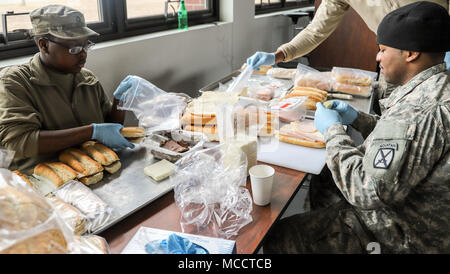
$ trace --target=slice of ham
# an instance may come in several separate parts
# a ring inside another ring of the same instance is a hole
[[[317,130],[314,125],[314,122],[310,121],[297,121],[291,124],[296,127],[294,128],[297,129],[301,131],[301,132],[308,133],[313,133],[317,132]]]
[[[287,126],[288,127],[281,128],[279,134],[284,136],[297,138],[315,142],[324,142],[324,139],[322,137],[315,134],[317,131],[314,126],[313,122],[303,121],[297,121],[292,123]]]

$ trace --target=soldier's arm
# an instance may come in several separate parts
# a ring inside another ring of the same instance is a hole
[[[353,127],[361,133],[364,139],[368,137],[375,127],[377,123],[380,118],[378,115],[373,115],[365,113],[361,111],[360,111],[358,116],[354,122],[350,125]]]
[[[284,61],[286,62],[309,53],[331,35],[338,26],[350,6],[343,1],[335,0],[324,0],[319,6],[311,23],[288,43],[281,45],[277,51],[279,54],[280,50],[284,56]]]
[[[445,142],[442,126],[430,116],[419,124],[409,124],[396,121],[380,121],[372,134],[365,143],[365,151],[358,150],[351,139],[345,132],[342,125],[333,125],[325,132],[327,155],[327,164],[333,176],[334,181],[348,202],[355,206],[367,209],[381,207],[387,204],[394,204],[402,201],[417,184],[421,182],[430,171],[442,155]]]

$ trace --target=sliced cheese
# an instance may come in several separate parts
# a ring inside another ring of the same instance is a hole
[[[168,177],[175,172],[175,165],[168,161],[164,159],[160,161],[144,168],[144,173],[148,176],[152,178],[156,181],[160,181]]]

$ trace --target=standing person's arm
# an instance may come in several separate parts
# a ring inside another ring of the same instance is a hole
[[[120,102],[118,99],[114,98],[112,108],[110,112],[106,118],[105,121],[111,123],[116,123],[123,124],[125,119],[125,111],[117,109],[117,105],[118,106]]]
[[[333,33],[350,7],[347,3],[337,0],[323,0],[319,6],[311,23],[288,43],[281,45],[275,53],[276,57],[278,54],[277,62],[282,61],[287,62],[291,60],[304,55],[310,52],[318,46]]]

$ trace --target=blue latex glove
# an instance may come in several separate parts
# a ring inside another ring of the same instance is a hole
[[[247,59],[247,65],[251,66],[255,70],[259,70],[259,66],[271,66],[275,64],[275,54],[273,53],[260,52],[256,52],[254,55]]]
[[[315,127],[318,131],[324,135],[326,131],[331,125],[338,124],[342,124],[342,120],[339,114],[336,110],[327,109],[320,102],[316,104],[315,118],[314,123]]]
[[[168,238],[161,241],[153,241],[145,245],[146,252],[150,254],[209,254],[208,250],[207,250],[201,246],[191,242],[189,239],[185,238],[173,233]]]
[[[123,149],[127,148],[134,148],[134,144],[131,143],[124,138],[120,133],[120,130],[124,127],[120,124],[114,123],[105,123],[101,124],[93,124],[93,133],[91,138],[100,142],[108,147],[113,148]]]
[[[446,52],[445,59],[447,70],[450,70],[450,51],[448,52]]]
[[[339,100],[334,100],[331,102],[333,102],[330,109],[335,110],[338,112],[341,117],[342,123],[345,125],[349,125],[353,123],[358,116],[359,112],[347,103],[343,101]]]
[[[136,86],[138,80],[134,77],[129,75],[123,80],[122,81],[114,92],[113,94],[115,98],[119,100],[120,101],[125,92],[129,90],[131,88],[135,86]]]

